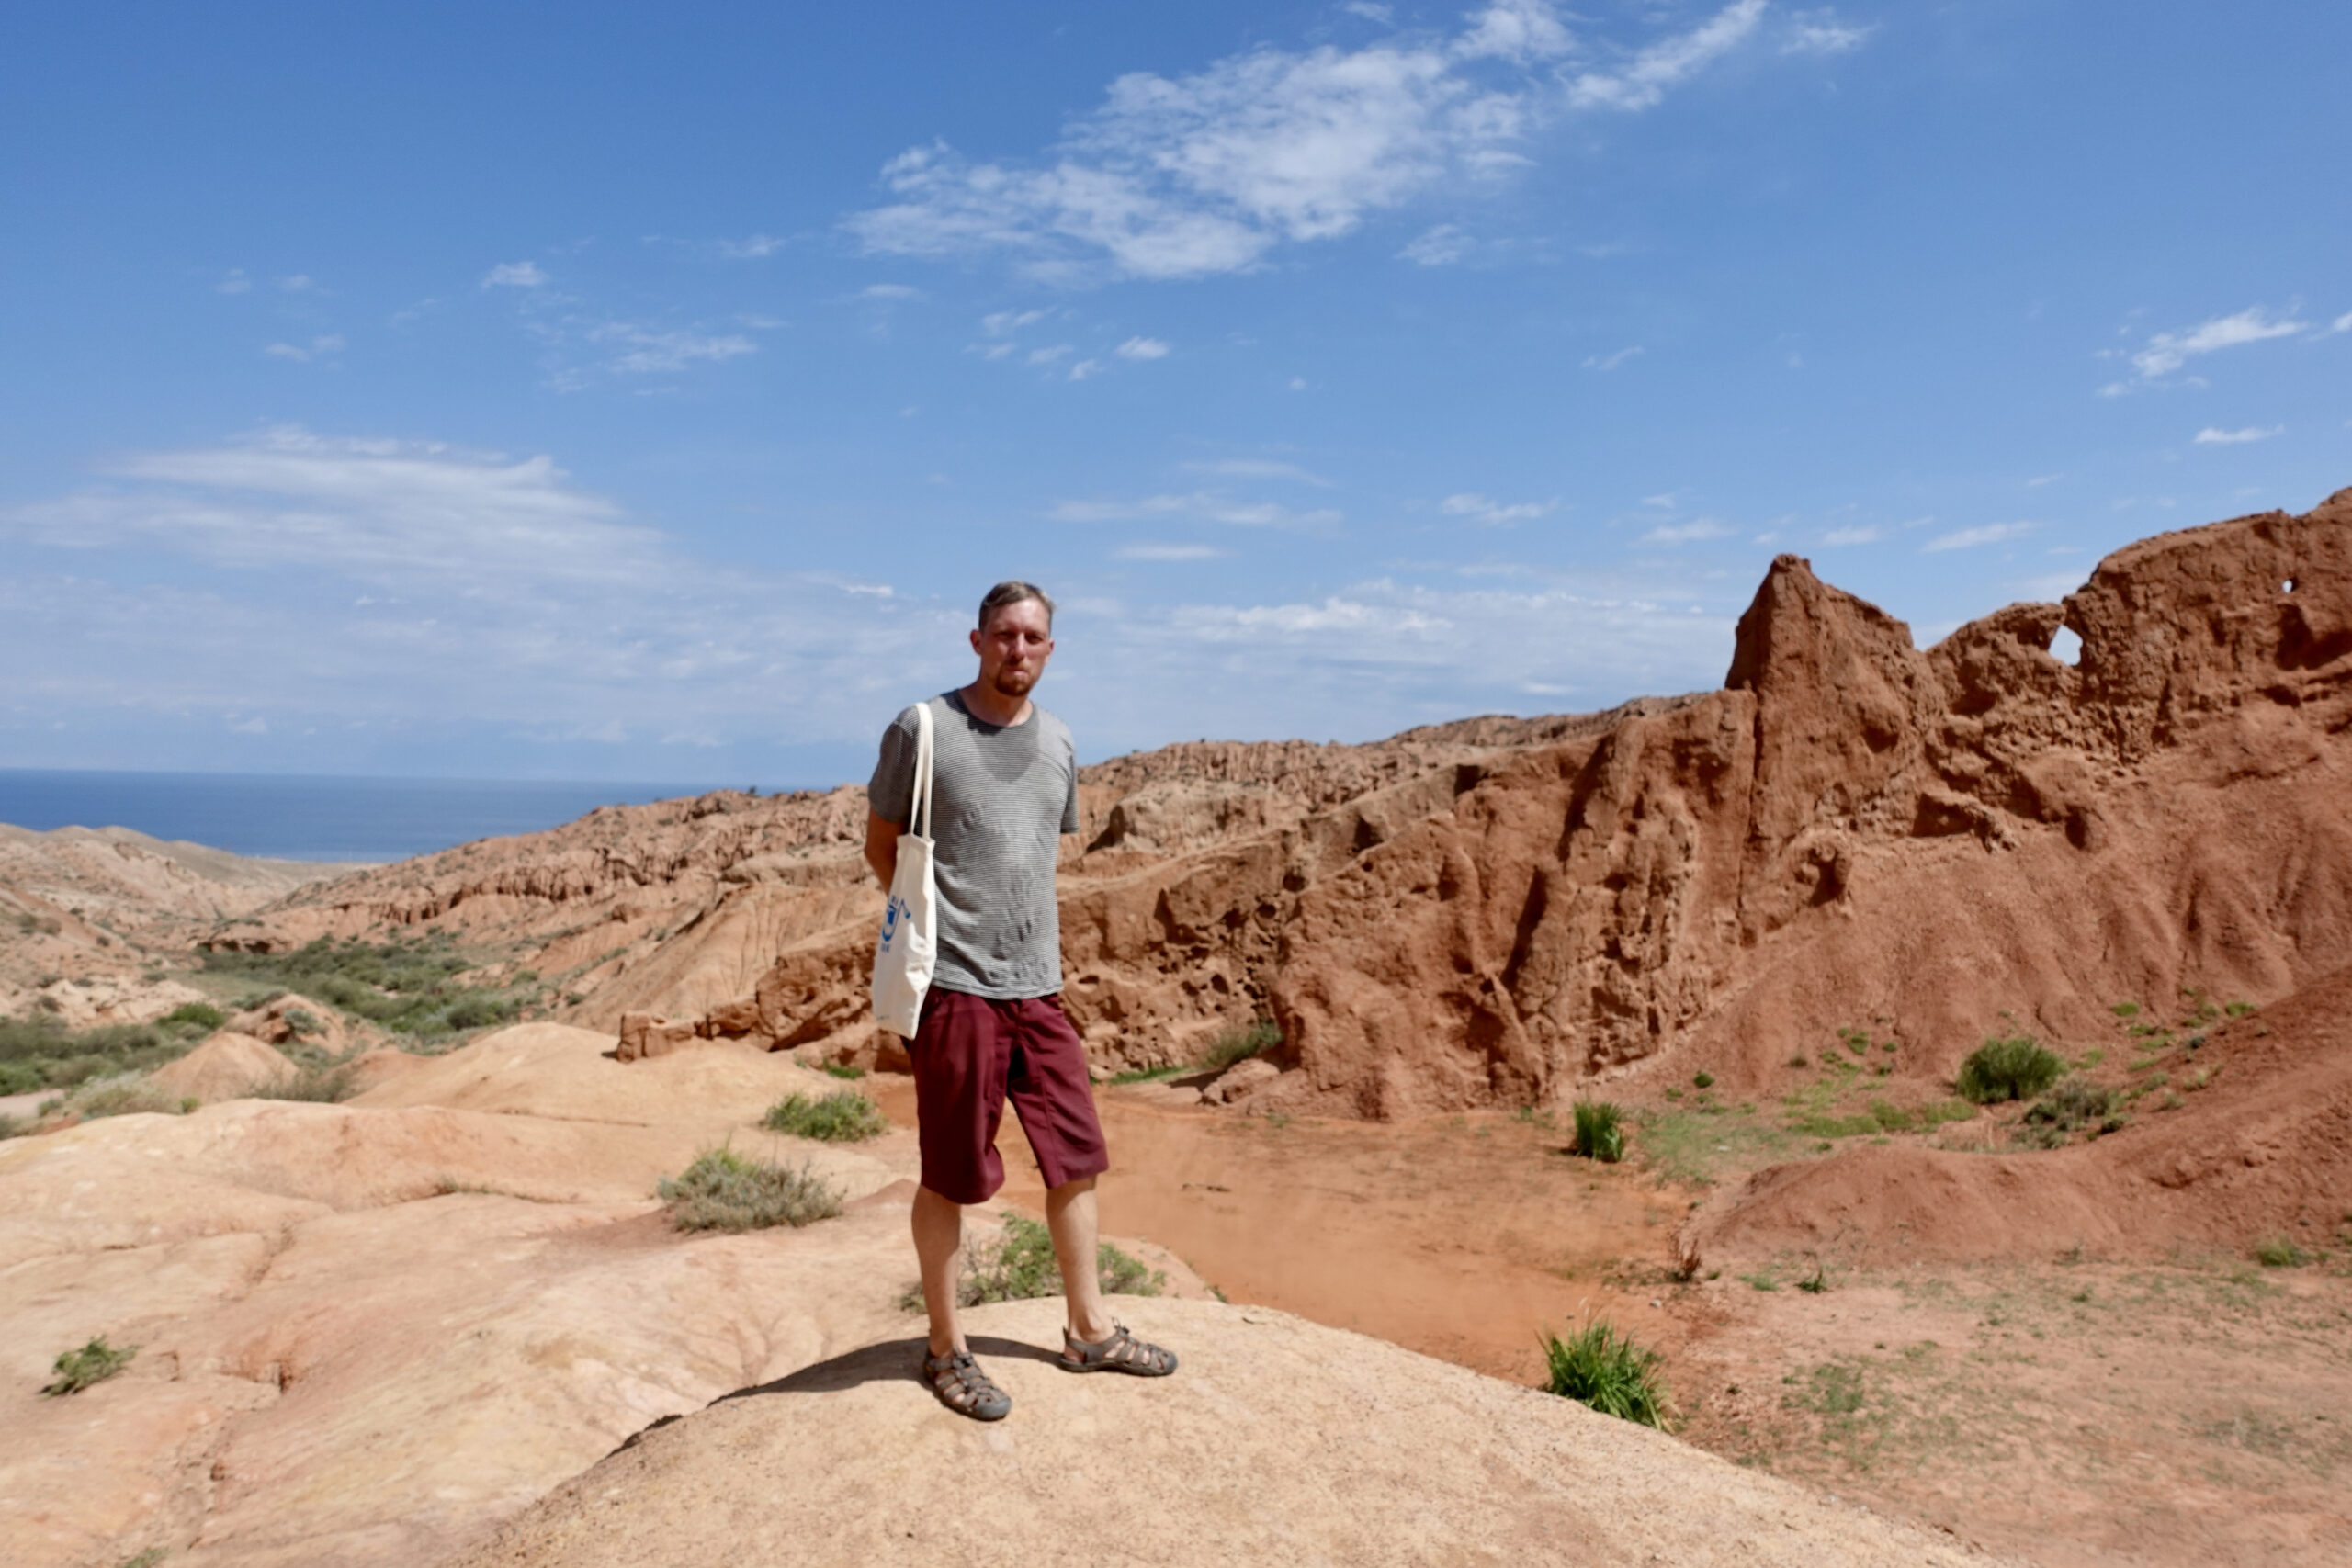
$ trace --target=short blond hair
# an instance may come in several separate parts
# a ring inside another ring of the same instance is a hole
[[[1055,603],[1043,590],[1029,582],[1018,580],[1007,580],[997,584],[989,591],[980,603],[977,627],[985,631],[996,611],[1020,603],[1033,601],[1043,604],[1046,614],[1050,631],[1055,613]]]

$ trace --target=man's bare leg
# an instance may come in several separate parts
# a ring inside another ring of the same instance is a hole
[[[911,1227],[929,1322],[929,1350],[933,1357],[967,1349],[958,1319],[956,1294],[961,1270],[962,1206],[926,1188],[919,1188],[911,1209]]]
[[[1109,1338],[1117,1327],[1103,1307],[1096,1260],[1098,1230],[1095,1176],[1089,1175],[1048,1190],[1046,1197],[1046,1214],[1057,1258],[1064,1282],[1071,1333],[1080,1340],[1094,1343]]]

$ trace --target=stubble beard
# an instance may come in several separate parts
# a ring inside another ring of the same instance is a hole
[[[1008,667],[999,670],[993,678],[992,684],[995,691],[1004,696],[1014,698],[1026,697],[1035,683],[1038,675],[1035,671]]]

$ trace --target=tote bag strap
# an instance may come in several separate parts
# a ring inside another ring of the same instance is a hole
[[[916,705],[918,717],[915,777],[910,808],[909,831],[927,840],[932,837],[932,814],[934,750],[933,719],[928,700]]]

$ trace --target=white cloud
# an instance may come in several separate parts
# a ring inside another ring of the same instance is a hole
[[[879,283],[867,286],[860,290],[859,297],[864,299],[888,301],[912,300],[923,298],[922,291],[910,286],[893,283]]]
[[[1332,481],[1295,464],[1272,459],[1237,458],[1190,462],[1181,465],[1187,471],[1233,478],[1288,479],[1330,489]]]
[[[1050,365],[1074,352],[1074,345],[1065,344],[1038,347],[1028,354],[1026,362],[1033,366]]]
[[[1643,536],[1643,543],[1673,544],[1720,538],[1729,536],[1734,530],[1712,519],[1701,518],[1686,524],[1658,525]]]
[[[1755,30],[1766,8],[1766,0],[1737,0],[1691,32],[1663,39],[1639,51],[1626,66],[1614,73],[1594,72],[1578,74],[1568,85],[1568,102],[1575,107],[1637,111],[1656,106],[1670,89],[1746,40]]]
[[[1143,336],[1135,336],[1122,343],[1115,351],[1121,357],[1139,361],[1154,360],[1166,356],[1170,351],[1170,345],[1163,341]]]
[[[1125,546],[1113,553],[1120,559],[1157,562],[1190,562],[1222,558],[1230,552],[1211,546],[1196,544],[1144,543]]]
[[[345,344],[340,335],[327,334],[311,338],[304,345],[283,342],[274,342],[265,346],[262,352],[267,355],[300,363],[339,353]]]
[[[1820,543],[1826,547],[1839,547],[1860,546],[1878,542],[1887,536],[1877,525],[1849,525],[1832,529],[1823,535]]]
[[[1604,356],[1600,355],[1588,356],[1582,363],[1583,367],[1604,372],[1612,371],[1634,357],[1640,355],[1646,351],[1640,345],[1632,345]]]
[[[2341,333],[2352,332],[2352,312],[2348,312],[2335,319],[2329,329],[2331,333]]]
[[[2012,522],[1968,528],[1938,536],[1921,547],[1922,553],[1933,553],[1976,547],[2019,538],[2032,531],[2037,525],[2030,522]]]
[[[720,255],[728,259],[761,259],[773,255],[785,248],[790,243],[786,239],[757,232],[742,241],[718,241],[717,248]]]
[[[2052,473],[2032,477],[2026,481],[2026,488],[2040,488],[2059,480],[2066,477],[2062,473]]]
[[[241,294],[250,291],[252,285],[251,280],[243,268],[232,268],[216,286],[216,291],[225,294]]]
[[[1454,224],[1439,224],[1425,231],[1397,252],[1399,258],[1430,267],[1450,265],[1464,259],[1472,248],[1468,236]]]
[[[2193,439],[2196,445],[2237,445],[2264,441],[2284,434],[2284,425],[2270,428],[2248,427],[2228,430],[2210,426],[2200,430]]]
[[[277,287],[283,292],[297,293],[316,291],[318,286],[308,275],[297,274],[277,279]]]
[[[1557,498],[1549,501],[1504,503],[1476,492],[1464,492],[1446,497],[1440,504],[1441,513],[1490,526],[1503,526],[1544,517],[1559,509]]]
[[[1392,22],[1393,13],[1391,6],[1377,3],[1374,0],[1344,0],[1341,10],[1379,25],[1386,26]]]
[[[1871,26],[1854,27],[1841,23],[1832,11],[1820,11],[1793,13],[1782,39],[1781,53],[1827,55],[1846,52],[1860,47],[1876,28]]]
[[[1618,73],[1587,73],[1564,88],[1543,62],[1568,53],[1575,42],[1547,0],[1506,0],[1478,11],[1452,40],[1408,31],[1356,49],[1252,49],[1179,77],[1136,72],[1113,81],[1100,107],[1069,121],[1049,161],[1035,164],[971,161],[943,142],[907,150],[881,170],[893,201],[850,216],[846,225],[870,252],[928,256],[1004,253],[1046,281],[1084,282],[1105,274],[1163,280],[1250,270],[1278,244],[1332,240],[1450,180],[1494,177],[1527,162],[1521,146],[1543,118],[1563,107],[1643,108],[1752,33],[1764,0],[1739,0],[1703,27],[1640,50]],[[1429,265],[1457,258],[1455,238],[1426,234],[1404,254]]]
[[[1471,27],[1454,45],[1455,52],[1464,59],[1505,58],[1515,62],[1555,58],[1574,51],[1576,41],[1546,0],[1499,0],[1471,17]]]
[[[697,362],[717,362],[757,352],[757,344],[741,334],[709,334],[689,331],[659,331],[628,322],[608,322],[588,329],[583,335],[591,343],[620,344],[622,350],[606,362],[606,368],[621,374],[631,375],[675,372]]]
[[[1068,378],[1073,382],[1085,380],[1099,373],[1102,367],[1099,360],[1089,358],[1074,364],[1069,371]]]
[[[1128,500],[1065,501],[1057,503],[1046,513],[1051,520],[1074,523],[1104,523],[1186,517],[1236,525],[1320,532],[1328,532],[1344,520],[1342,512],[1329,508],[1299,510],[1271,502],[1237,500],[1219,491],[1204,491],[1182,494],[1160,494]]]
[[[2273,319],[2263,307],[2256,306],[2228,316],[2212,318],[2197,326],[2153,335],[2143,348],[2129,357],[2142,381],[2155,381],[2181,368],[2189,359],[2230,347],[2300,334],[2310,329],[2301,321]]]
[[[538,288],[549,282],[549,276],[532,261],[501,264],[491,268],[481,280],[481,288],[504,287]]]
[[[1019,312],[1007,310],[991,313],[982,318],[981,326],[984,333],[990,336],[1005,336],[1046,319],[1047,312],[1041,309]]]
[[[1681,492],[1668,491],[1642,498],[1642,504],[1649,507],[1671,510],[1678,502]]]

